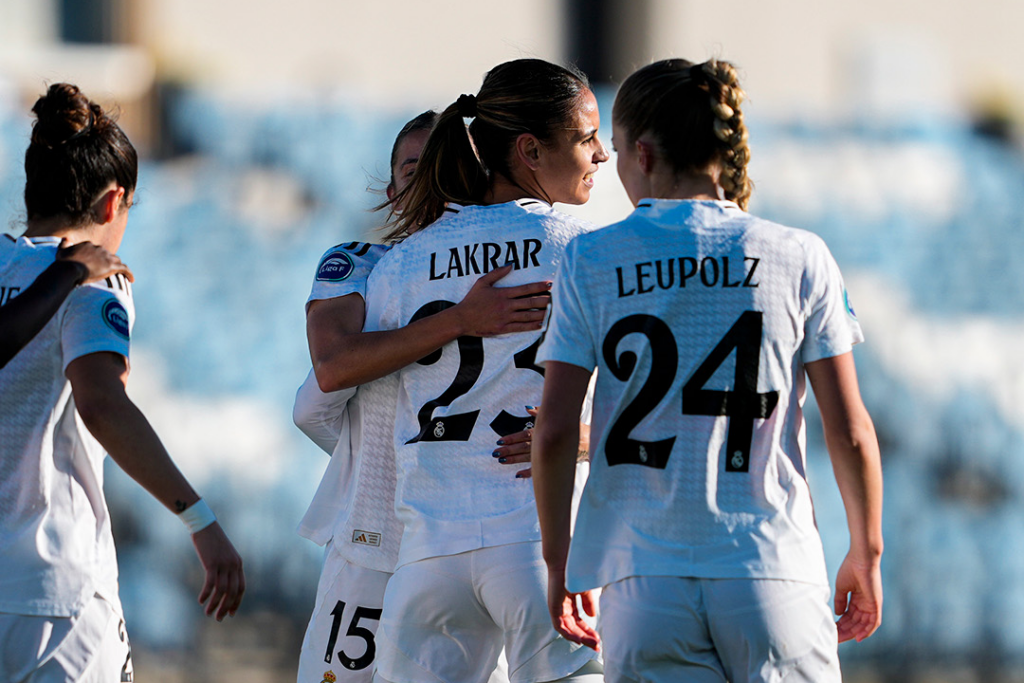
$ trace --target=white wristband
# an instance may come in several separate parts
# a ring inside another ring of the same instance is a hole
[[[190,534],[194,534],[204,529],[216,521],[216,517],[208,505],[203,499],[199,499],[185,510],[177,515],[180,520],[185,524]]]

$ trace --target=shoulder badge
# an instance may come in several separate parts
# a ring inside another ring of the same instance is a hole
[[[101,315],[106,325],[119,336],[128,341],[130,335],[129,328],[129,320],[127,311],[123,305],[116,299],[110,299],[103,305]]]
[[[843,295],[845,308],[848,314],[855,320],[857,320],[857,317],[849,298],[848,292],[844,289]]]
[[[318,267],[316,278],[317,281],[338,282],[343,281],[349,277],[354,270],[354,263],[350,255],[342,251],[333,251],[322,259]]]

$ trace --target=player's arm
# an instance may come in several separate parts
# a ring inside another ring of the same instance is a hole
[[[882,612],[882,595],[880,563],[883,547],[881,523],[882,509],[882,476],[879,449],[872,421],[861,399],[852,352],[807,363],[805,367],[821,413],[826,443],[831,459],[835,476],[844,502],[851,541],[850,550],[838,572],[836,582],[835,610],[841,617],[837,623],[840,642],[851,639],[862,640],[870,636],[880,625]]]
[[[398,329],[362,333],[366,305],[357,294],[311,302],[307,308],[307,336],[315,375],[322,391],[329,392],[356,386],[395,372],[461,336],[492,336],[506,333],[539,330],[542,326],[550,282],[540,282],[505,288],[494,287],[495,283],[511,271],[511,266],[506,266],[482,276],[459,304]]]
[[[320,391],[314,372],[310,371],[306,379],[297,391],[293,411],[293,422],[306,436],[330,456],[333,452],[341,435],[347,401],[357,392],[355,388],[329,392]]]
[[[597,634],[580,616],[574,594],[568,593],[565,587],[565,572],[571,533],[571,504],[579,442],[580,413],[592,372],[575,365],[549,360],[545,365],[545,378],[542,402],[544,409],[539,413],[533,440],[532,465],[533,482],[542,536],[543,555],[548,569],[548,606],[554,627],[564,638],[598,649],[599,641]],[[589,592],[581,594],[584,610],[592,616],[594,612],[592,598]]]
[[[97,352],[78,357],[67,365],[66,374],[71,384],[76,407],[85,425],[118,465],[169,510],[180,514],[199,500],[198,495],[175,465],[145,417],[124,392],[129,367],[124,356],[111,352]],[[245,582],[241,559],[217,521],[191,535],[206,576],[199,600],[208,615],[215,615],[219,621],[237,610],[245,589]]]
[[[132,274],[117,256],[89,242],[79,243],[68,247],[64,239],[57,253],[55,262],[45,269],[29,287],[0,308],[0,368],[4,367],[50,320],[76,286],[118,273],[124,274],[131,280]]]

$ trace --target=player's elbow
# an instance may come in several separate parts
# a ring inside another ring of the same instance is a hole
[[[345,376],[340,376],[334,372],[329,371],[326,367],[314,365],[314,369],[317,385],[322,393],[329,393],[346,388],[351,385],[344,384]]]

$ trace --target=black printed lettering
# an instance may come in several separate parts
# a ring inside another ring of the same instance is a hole
[[[636,289],[631,289],[628,292],[624,291],[623,272],[621,267],[617,267],[616,270],[618,281],[618,297],[621,298],[631,296],[636,293]]]
[[[695,258],[691,257],[681,257],[678,259],[680,272],[680,287],[686,287],[686,280],[694,276],[697,271],[697,262]]]
[[[701,283],[708,287],[712,287],[717,283],[719,275],[719,265],[717,259],[710,257],[706,257],[701,261],[700,270]],[[709,262],[711,263],[713,272],[713,277],[709,283],[707,278],[707,269],[706,267]]]
[[[743,283],[743,287],[750,287],[755,288],[759,286],[758,283],[752,283],[751,281],[753,277],[760,260],[759,258],[751,257],[746,257],[743,261],[752,261],[752,265]]]
[[[644,286],[644,278],[650,279],[651,275],[649,271],[652,263],[650,262],[636,264],[637,281],[638,291],[639,294],[649,293],[655,289],[653,285],[645,289]],[[647,268],[647,272],[643,271],[645,266]]]

